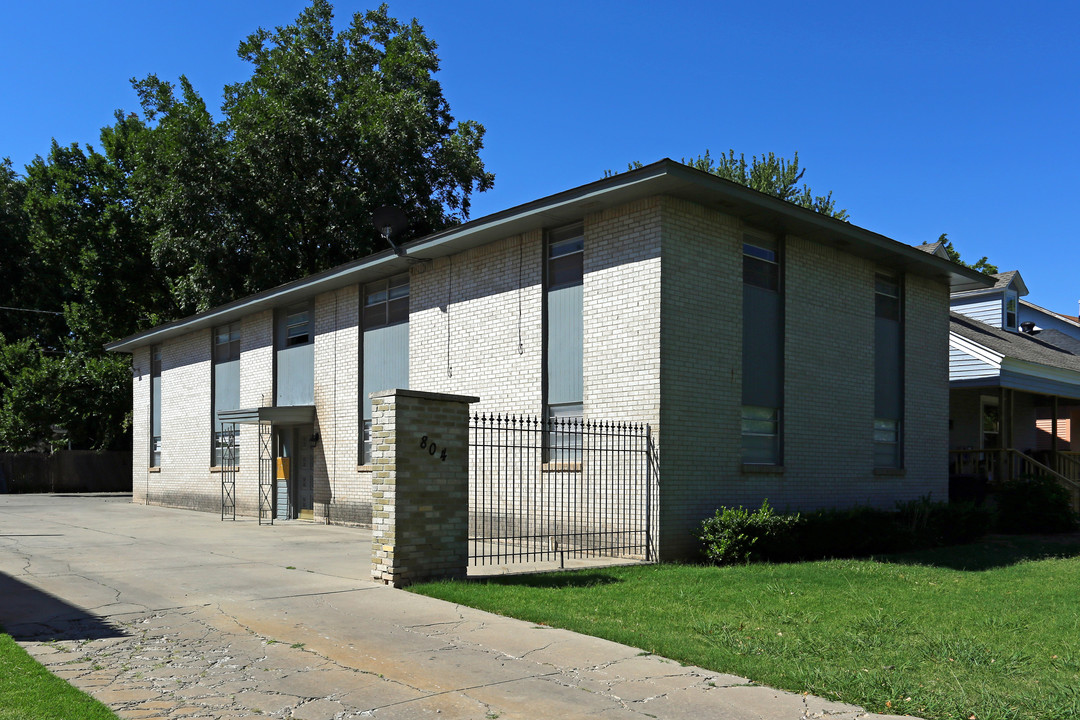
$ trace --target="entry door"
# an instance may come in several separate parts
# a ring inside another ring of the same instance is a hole
[[[981,400],[981,435],[980,440],[982,449],[1001,449],[1001,416],[998,398],[983,396]]]
[[[290,498],[291,478],[294,472],[291,466],[294,460],[294,433],[291,428],[277,429],[277,449],[275,467],[275,519],[286,520],[293,518]]]
[[[313,450],[310,438],[313,436],[313,426],[302,426],[296,430],[295,449],[296,468],[293,474],[297,484],[296,500],[297,506],[297,515],[300,519],[313,520],[313,502],[314,498],[313,477]]]

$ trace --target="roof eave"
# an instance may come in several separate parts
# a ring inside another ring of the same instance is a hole
[[[683,198],[740,218],[751,226],[781,234],[795,235],[866,257],[898,271],[936,278],[948,284],[952,292],[983,288],[991,282],[984,275],[892,239],[668,159],[664,159],[638,169],[619,174],[514,207],[402,244],[399,255],[388,250],[107,344],[107,351],[128,352],[178,335],[223,324],[252,313],[300,301],[320,293],[406,271],[412,262],[445,256],[540,227],[552,227],[576,221],[587,215],[649,196],[669,195]]]

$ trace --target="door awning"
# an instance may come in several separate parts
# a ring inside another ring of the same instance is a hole
[[[251,424],[268,423],[279,426],[312,424],[315,420],[315,406],[310,405],[302,406],[282,406],[274,407],[270,406],[255,408],[218,411],[217,415],[220,422],[230,424]]]

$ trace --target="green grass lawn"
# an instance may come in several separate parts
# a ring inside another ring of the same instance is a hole
[[[0,720],[117,720],[117,716],[104,705],[49,672],[32,658],[8,635],[0,632]]]
[[[627,567],[418,585],[412,591],[505,615],[602,637],[715,671],[736,674],[766,685],[856,704],[875,712],[915,715],[930,719],[1033,720],[1080,718],[1080,543],[1043,542],[1032,538],[994,538],[984,543],[872,560],[847,560],[718,568],[675,564]]]

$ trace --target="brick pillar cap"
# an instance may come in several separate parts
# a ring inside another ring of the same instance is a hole
[[[369,398],[373,399],[391,397],[404,397],[464,403],[468,404],[477,403],[481,400],[479,397],[430,392],[398,388],[378,391],[369,394]]]

